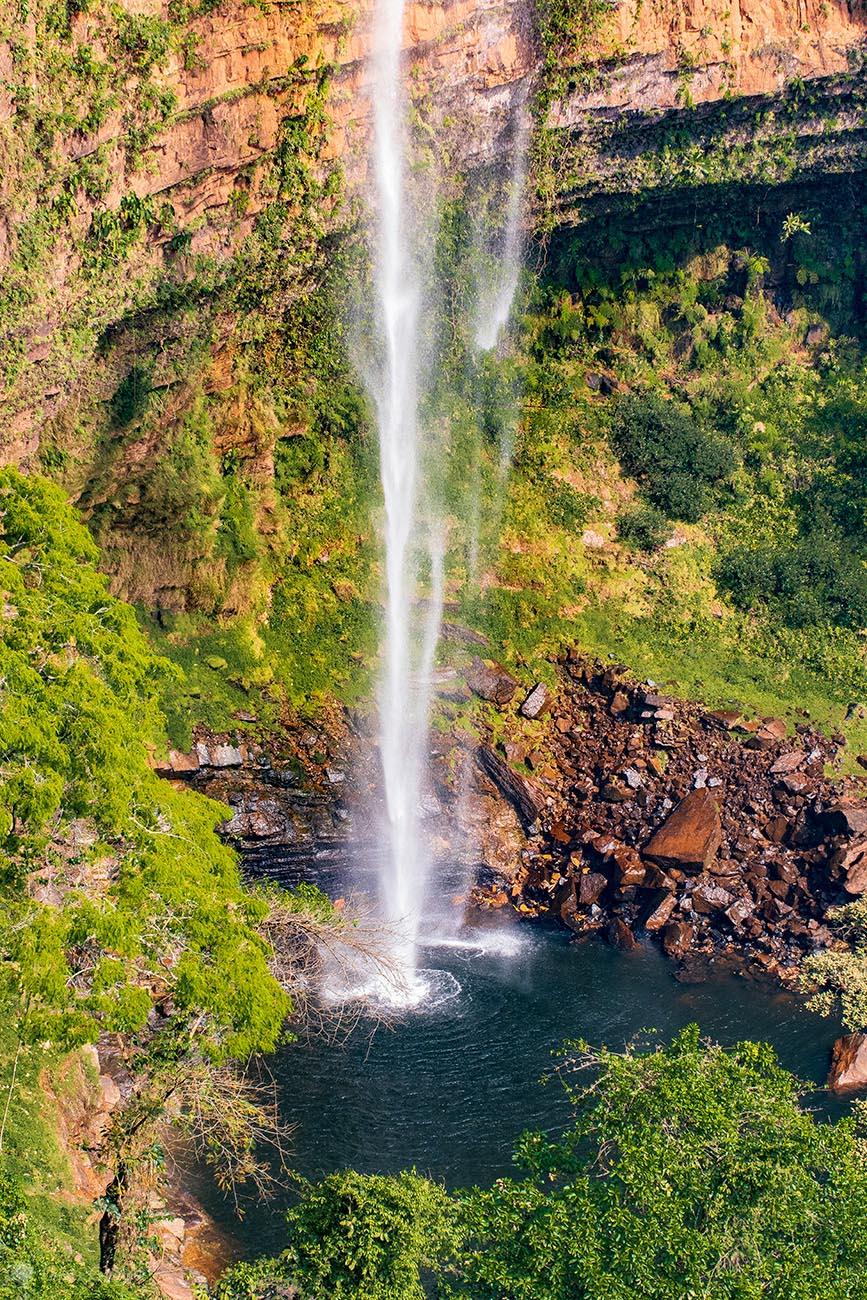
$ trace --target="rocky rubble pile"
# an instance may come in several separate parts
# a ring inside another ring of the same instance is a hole
[[[477,900],[501,906],[510,900],[523,913],[555,912],[576,932],[602,931],[617,946],[632,947],[641,933],[655,934],[686,976],[709,958],[731,957],[786,978],[795,972],[805,954],[835,943],[825,919],[828,908],[867,892],[867,802],[860,802],[857,782],[828,778],[825,770],[839,758],[840,743],[802,724],[791,737],[781,719],[746,719],[733,712],[714,712],[662,695],[653,683],[634,683],[620,667],[603,669],[574,653],[562,664],[562,685],[539,723],[527,728],[520,703],[497,749],[483,744],[476,755],[481,778],[512,804],[529,835],[514,879],[478,888]],[[538,719],[539,688],[529,694]]]

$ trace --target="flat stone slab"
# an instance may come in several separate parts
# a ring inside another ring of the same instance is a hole
[[[660,865],[698,871],[707,869],[719,850],[722,837],[721,819],[718,804],[712,792],[705,786],[691,792],[681,801],[644,848],[643,854]]]

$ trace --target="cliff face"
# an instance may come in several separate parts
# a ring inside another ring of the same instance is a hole
[[[321,183],[336,168],[350,196],[364,186],[370,119],[371,0],[276,0],[264,6],[241,0],[88,0],[35,0],[0,25],[0,458],[57,472],[88,512],[114,510],[115,523],[150,537],[151,555],[130,543],[114,557],[123,594],[149,598],[169,567],[158,520],[141,525],[142,489],[128,482],[165,452],[165,429],[177,427],[201,395],[218,402],[213,454],[245,457],[258,483],[271,478],[278,418],[247,400],[237,364],[240,333],[265,300],[259,285],[270,275],[269,315],[284,314],[322,267],[321,243],[335,222],[334,188]],[[626,0],[609,8],[558,72],[536,152],[535,189],[546,198],[548,223],[571,222],[620,196],[740,179],[775,183],[796,176],[864,168],[864,94],[846,76],[860,66],[867,32],[867,8],[858,0]],[[556,0],[417,0],[407,6],[405,43],[415,145],[434,171],[494,168],[506,157],[517,112],[553,71],[538,36],[540,4],[552,8]],[[137,436],[136,387],[143,354],[149,391],[160,393],[161,420]],[[186,549],[166,585],[182,592],[203,555]],[[272,527],[259,508],[257,527]],[[198,378],[188,382],[193,353]]]

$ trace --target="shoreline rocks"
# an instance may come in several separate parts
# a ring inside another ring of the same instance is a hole
[[[844,1093],[867,1088],[867,1033],[856,1033],[843,1036],[834,1044],[831,1067],[828,1084],[830,1090],[837,1093]]]
[[[726,960],[792,984],[805,956],[836,943],[825,918],[829,907],[867,891],[867,802],[860,802],[858,781],[827,779],[826,769],[838,755],[838,743],[804,724],[793,739],[781,718],[747,719],[738,711],[711,711],[661,693],[656,684],[635,682],[622,666],[603,667],[574,652],[561,661],[561,685],[549,713],[530,722],[519,707],[499,705],[505,716],[497,725],[500,751],[514,760],[508,765],[488,743],[487,773],[501,763],[514,789],[495,782],[506,799],[525,778],[521,767],[532,769],[538,816],[507,891],[523,915],[556,914],[576,933],[600,932],[622,947],[643,932],[658,937],[668,955],[678,964]],[[475,896],[484,904],[484,887]]]

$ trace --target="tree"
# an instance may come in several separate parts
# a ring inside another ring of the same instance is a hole
[[[799,1105],[800,1084],[779,1065],[770,1047],[746,1042],[729,1051],[700,1043],[697,1027],[689,1027],[668,1046],[647,1054],[591,1051],[584,1043],[562,1069],[575,1114],[571,1128],[559,1139],[533,1133],[522,1140],[517,1155],[526,1175],[463,1198],[471,1239],[457,1262],[457,1280],[444,1287],[444,1294],[484,1300],[671,1300],[703,1297],[712,1300],[848,1300],[862,1293],[867,1259],[867,1172],[864,1146],[851,1119],[822,1124]],[[591,1078],[582,1084],[572,1080],[587,1071]]]
[[[232,1270],[217,1290],[217,1300],[244,1300],[281,1294],[276,1288],[282,1280],[296,1285],[303,1300],[424,1300],[423,1274],[458,1246],[459,1231],[455,1204],[440,1186],[409,1171],[390,1177],[346,1171],[331,1175],[308,1189],[298,1205],[286,1215],[290,1245],[279,1259]]]

